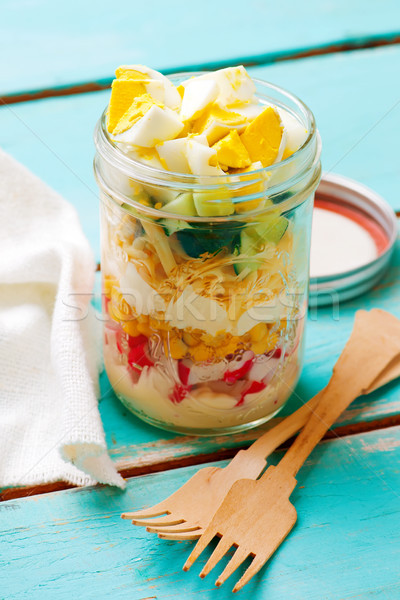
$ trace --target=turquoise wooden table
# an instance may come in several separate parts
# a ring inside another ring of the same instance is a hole
[[[284,3],[249,0],[246,4],[204,1],[197,7],[179,1],[142,3],[122,1],[114,6],[104,1],[71,2],[58,6],[46,0],[4,0],[1,9],[0,145],[76,205],[85,231],[99,258],[97,192],[92,173],[92,129],[108,98],[108,88],[116,64],[142,62],[167,72],[245,62],[252,75],[278,83],[302,97],[314,110],[323,141],[323,168],[352,177],[378,190],[400,215],[400,171],[398,133],[400,126],[400,5],[394,0],[377,3],[372,0],[311,0],[307,5],[290,0]],[[0,509],[0,600],[63,598],[151,600],[232,598],[230,581],[219,590],[214,589],[212,576],[202,580],[197,576],[208,555],[188,574],[181,571],[191,543],[164,542],[120,520],[120,512],[153,504],[172,492],[203,464],[220,464],[256,437],[257,432],[198,439],[167,434],[142,423],[128,413],[116,399],[104,374],[101,378],[100,407],[112,459],[128,482],[124,492],[100,486],[71,490],[64,484],[1,491]],[[295,529],[263,571],[239,594],[247,600],[400,599],[400,386],[393,384],[354,403],[314,452],[301,472],[294,500],[300,516]],[[374,290],[337,308],[313,309],[309,314],[305,368],[300,381],[283,414],[291,412],[325,385],[334,363],[349,334],[357,308],[381,307],[399,316],[400,250],[398,246],[389,270]],[[280,459],[280,450],[271,459]]]

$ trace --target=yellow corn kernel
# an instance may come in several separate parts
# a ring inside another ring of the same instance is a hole
[[[193,335],[188,332],[185,331],[183,334],[183,339],[186,345],[190,347],[196,346],[199,342],[199,339],[196,339]]]
[[[254,327],[250,330],[250,332],[251,340],[254,342],[258,342],[262,340],[267,334],[268,333],[268,329],[265,323],[259,323]]]
[[[213,335],[205,333],[201,334],[201,339],[204,344],[211,347],[216,348],[222,345],[227,343],[231,337],[230,334],[226,335],[225,333],[217,335]]]
[[[124,332],[133,337],[137,337],[140,333],[138,326],[137,320],[136,319],[134,320],[130,320],[123,323],[122,326]]]
[[[184,342],[179,338],[171,337],[169,341],[169,348],[170,354],[172,358],[178,360],[184,358],[187,354],[188,348]]]
[[[201,362],[211,360],[213,356],[213,349],[200,342],[197,346],[190,348],[189,352],[193,360],[197,362]]]
[[[149,324],[152,330],[155,331],[165,332],[170,330],[170,327],[168,322],[150,317],[149,322]]]
[[[275,331],[275,333],[269,335],[260,341],[251,343],[251,350],[256,354],[263,354],[270,351],[274,349],[277,343],[278,339],[278,335]]]
[[[138,331],[147,337],[149,337],[151,336],[153,332],[147,321],[145,322],[140,322],[139,320],[137,327]]]
[[[112,289],[115,285],[117,282],[116,278],[109,276],[104,276],[103,283],[103,291],[106,297],[110,298],[111,296]]]
[[[237,350],[239,346],[242,342],[241,338],[234,336],[229,341],[222,345],[217,348],[216,349],[216,355],[220,358],[224,358],[228,355],[230,354],[234,354]]]

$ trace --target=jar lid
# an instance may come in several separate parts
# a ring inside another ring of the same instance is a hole
[[[397,235],[397,220],[394,211],[384,199],[368,187],[346,177],[335,174],[324,174],[316,191],[315,196],[311,242],[310,279],[309,306],[320,306],[332,304],[355,297],[371,288],[382,276],[390,260]]]

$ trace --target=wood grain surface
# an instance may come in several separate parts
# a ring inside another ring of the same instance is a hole
[[[120,512],[153,504],[169,494],[195,472],[196,466],[130,479],[125,493],[104,487],[70,490],[0,503],[1,557],[0,582],[1,598],[5,600],[33,600],[52,597],[61,600],[76,597],[88,600],[110,597],[133,600],[183,598],[187,600],[198,598],[231,598],[230,580],[217,592],[214,588],[214,572],[202,581],[197,575],[209,554],[205,553],[189,573],[182,573],[182,566],[192,546],[189,542],[165,542],[120,519]],[[399,486],[400,428],[394,428],[333,440],[319,445],[298,475],[298,486],[292,497],[298,512],[298,521],[293,531],[268,564],[240,594],[244,599],[293,600],[351,600],[373,598],[396,600],[400,589],[399,561],[400,549],[396,524],[400,517]],[[275,463],[281,454],[276,452],[271,463]]]
[[[142,3],[123,0],[114,5],[104,0],[71,0],[67,3],[52,3],[48,0],[3,0],[1,4],[0,45],[2,60],[2,74],[0,82],[0,96],[75,85],[89,82],[108,83],[117,64],[142,63],[170,72],[178,69],[209,68],[240,62],[260,64],[301,53],[391,41],[400,36],[400,6],[396,0],[385,0],[383,4],[369,0],[334,0],[309,0],[306,6],[294,0],[279,2],[250,0],[245,4],[204,0],[199,6],[176,0]]]

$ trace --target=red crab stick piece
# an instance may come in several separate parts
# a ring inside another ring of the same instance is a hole
[[[154,364],[148,357],[145,351],[145,347],[147,344],[147,337],[144,342],[142,341],[138,343],[129,350],[128,357],[128,363],[135,371],[139,372],[146,366],[150,367]]]
[[[266,388],[266,384],[261,381],[261,382],[256,381],[252,381],[249,387],[248,387],[242,392],[241,397],[236,406],[239,406],[243,404],[246,395],[260,392],[261,391]]]
[[[225,372],[223,378],[225,382],[233,384],[238,380],[242,378],[248,373],[251,368],[253,362],[253,358],[244,362],[242,366],[235,370],[230,371],[228,370]]]
[[[134,337],[128,335],[128,343],[130,348],[133,348],[139,345],[142,345],[146,344],[147,340],[146,335],[145,337],[142,333],[141,335]]]
[[[190,368],[180,361],[178,364],[178,372],[179,378],[183,385],[187,386],[188,384],[189,377],[190,373]]]
[[[173,389],[169,395],[169,399],[175,404],[177,404],[181,402],[186,396],[190,388],[187,387],[179,384],[176,384]]]
[[[172,391],[169,395],[169,399],[174,403],[179,403],[185,398],[189,391],[190,391],[191,387],[188,383],[190,371],[190,368],[183,363],[178,361],[178,374],[181,384],[177,383],[174,387]]]

